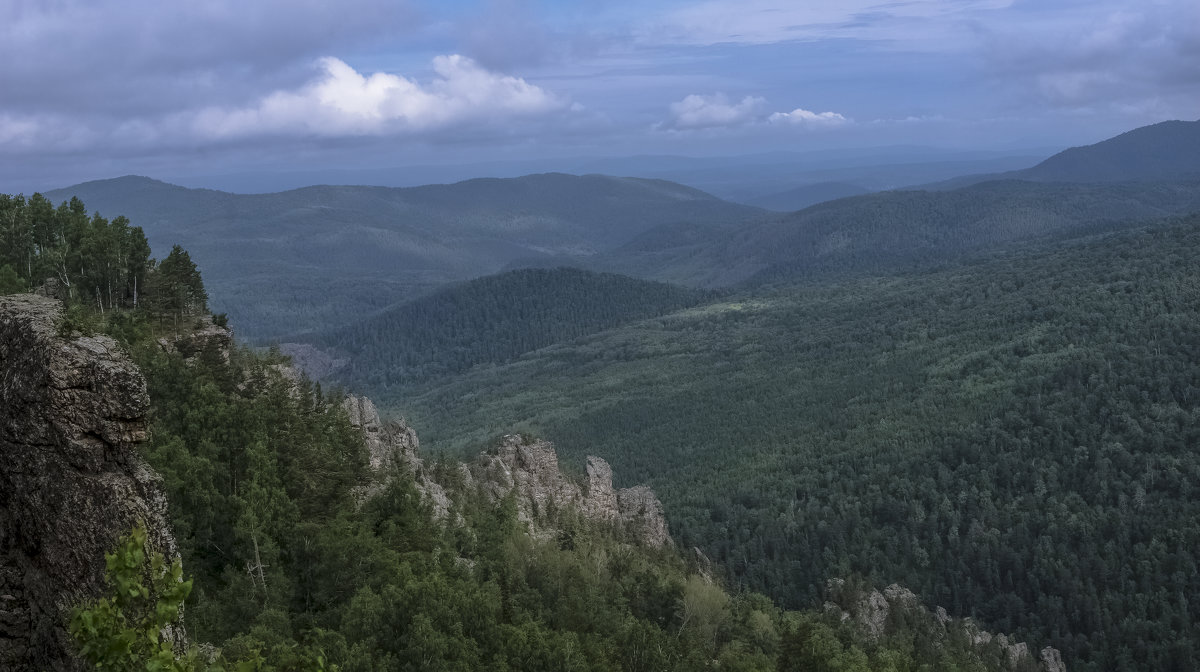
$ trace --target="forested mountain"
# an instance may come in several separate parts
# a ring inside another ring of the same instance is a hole
[[[726,229],[762,212],[754,208],[725,202],[697,190],[664,181],[545,173],[514,179],[478,179],[455,184],[400,189],[373,187],[313,187],[274,194],[245,195],[186,189],[136,176],[100,181],[46,193],[51,202],[78,196],[99,212],[122,212],[139,223],[156,253],[177,242],[187,248],[204,272],[220,310],[226,310],[240,332],[252,337],[280,336],[349,322],[447,283],[498,272],[514,261],[544,258],[574,259],[614,248],[658,225],[685,222]]]
[[[1200,181],[1094,185],[999,181],[948,191],[904,191],[886,192],[823,203],[795,213],[760,218],[732,231],[703,230],[700,235],[688,235],[677,227],[663,227],[668,233],[652,231],[613,251],[595,256],[590,265],[635,276],[709,287],[800,277],[812,278],[903,269],[944,262],[1003,243],[1042,236],[1068,234],[1099,226],[1119,226],[1169,215],[1200,211]]]
[[[988,259],[936,271],[783,286],[716,302],[539,350],[503,365],[405,390],[389,390],[388,406],[404,414],[434,443],[464,450],[513,427],[546,435],[577,460],[584,451],[604,454],[623,477],[652,482],[685,545],[698,544],[725,568],[732,580],[798,605],[812,604],[824,579],[859,572],[878,582],[900,581],[950,610],[1060,647],[1074,670],[1189,670],[1197,654],[1200,531],[1196,487],[1200,464],[1190,447],[1200,441],[1199,337],[1200,307],[1195,259],[1200,258],[1200,215],[1140,228],[1039,242]]]
[[[1168,121],[1132,130],[1093,145],[1068,149],[1049,158],[1034,167],[1017,172],[1021,179],[1062,182],[1114,182],[1166,180],[1184,177],[1200,177],[1200,121]]]
[[[1086,183],[1117,182],[1141,182],[1200,178],[1200,121],[1167,121],[1135,129],[1095,144],[1064,150],[1029,168],[1002,173],[986,173],[967,175],[929,186],[937,189],[956,188],[999,179],[1012,179],[1032,181]]]
[[[346,327],[313,334],[307,342],[330,348],[349,359],[346,365],[332,375],[332,380],[360,389],[407,384],[463,371],[478,364],[500,364],[535,349],[641,319],[657,316],[699,303],[713,295],[707,292],[609,274],[599,274],[572,268],[518,270],[469,281],[418,299]]]

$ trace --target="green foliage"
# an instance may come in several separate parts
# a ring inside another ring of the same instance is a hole
[[[168,672],[183,672],[194,668],[191,662],[178,660],[170,640],[165,636],[179,621],[181,608],[192,587],[192,581],[183,581],[181,564],[177,559],[168,565],[160,552],[146,557],[146,529],[139,526],[122,540],[113,553],[106,555],[106,580],[110,589],[110,595],[76,608],[72,616],[69,629],[78,645],[80,656],[96,669],[118,671],[148,670]]]
[[[178,319],[184,316],[201,313],[206,310],[207,296],[199,271],[186,250],[176,244],[165,259],[157,265],[149,279],[152,298],[151,306],[155,311],[173,314]]]
[[[27,290],[26,282],[17,273],[10,264],[5,264],[0,267],[0,295],[11,294],[22,292]]]
[[[899,276],[792,285],[737,296],[527,354],[516,362],[390,393],[388,404],[420,429],[425,442],[465,454],[490,435],[516,427],[554,439],[565,461],[602,454],[625,479],[650,482],[663,500],[677,540],[699,546],[723,568],[732,584],[765,592],[792,609],[818,604],[825,580],[858,572],[879,584],[899,582],[958,615],[974,615],[989,627],[1059,648],[1075,670],[1187,669],[1197,638],[1200,531],[1195,482],[1199,464],[1187,447],[1196,444],[1200,406],[1195,259],[1200,257],[1200,218],[1192,217],[1127,232],[1041,243],[954,268]]]

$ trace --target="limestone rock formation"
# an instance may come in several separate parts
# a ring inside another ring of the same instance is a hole
[[[631,532],[648,546],[659,547],[669,544],[671,540],[667,528],[666,519],[661,502],[649,487],[642,485],[617,491],[617,495],[620,519]]]
[[[1042,667],[1045,672],[1066,672],[1066,667],[1062,659],[1061,654],[1057,649],[1050,647],[1044,647],[1040,653],[1040,662]]]
[[[65,625],[72,605],[101,593],[105,566],[104,554],[111,551],[117,540],[140,522],[146,525],[150,549],[178,558],[168,520],[161,480],[139,457],[138,444],[146,439],[148,399],[145,380],[114,341],[104,336],[65,338],[57,334],[62,305],[50,298],[32,295],[0,296],[0,670],[74,670],[83,667],[74,658]],[[181,628],[174,636],[180,646],[185,638]]]
[[[931,613],[913,592],[897,584],[890,585],[881,592],[876,590],[858,594],[845,594],[845,581],[833,579],[828,586],[832,601],[825,603],[824,608],[844,621],[853,619],[870,639],[879,640],[887,635],[895,614],[904,613],[907,620],[915,619],[926,622],[932,627],[948,634],[955,627],[977,647],[996,646],[1003,654],[1010,670],[1029,669],[1035,666],[1046,672],[1066,672],[1060,652],[1052,647],[1042,649],[1039,659],[1035,661],[1026,643],[1011,640],[1005,635],[984,631],[973,620],[954,621],[940,605]]]
[[[568,507],[575,507],[588,519],[618,523],[643,544],[652,547],[660,547],[671,543],[662,506],[656,495],[646,486],[617,490],[613,488],[611,467],[601,458],[589,456],[587,460],[587,484],[582,487],[562,474],[554,446],[545,440],[527,438],[519,435],[508,435],[494,448],[486,452],[472,467],[475,480],[481,483],[490,497],[497,500],[516,490],[518,517],[536,531],[544,518]]]
[[[351,423],[362,431],[368,448],[371,468],[385,479],[388,471],[392,465],[398,465],[410,471],[414,476],[417,489],[432,508],[435,518],[445,520],[449,513],[450,501],[441,485],[430,478],[418,453],[419,441],[416,432],[404,422],[382,421],[373,402],[367,397],[350,395],[342,402]],[[383,480],[359,494],[365,498],[382,487]]]
[[[186,360],[205,355],[217,357],[228,363],[233,346],[233,334],[229,328],[211,323],[209,316],[201,317],[194,329],[184,330],[172,337],[163,337],[158,340],[159,346],[166,352],[179,352]]]
[[[586,496],[584,500],[584,514],[590,518],[598,520],[612,520],[618,515],[620,510],[617,494],[612,485],[613,476],[611,467],[603,459],[589,456],[586,460]]]
[[[343,408],[347,411],[351,424],[361,429],[366,440],[372,469],[379,470],[398,460],[414,467],[419,463],[418,455],[419,441],[415,431],[402,422],[383,422],[373,402],[367,397],[348,395],[343,402]]]

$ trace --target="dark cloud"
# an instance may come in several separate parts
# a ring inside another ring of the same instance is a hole
[[[420,15],[406,3],[393,0],[346,0],[336,3],[266,0],[251,2],[227,0],[181,3],[146,0],[64,0],[59,2],[0,4],[0,90],[5,91],[4,109],[10,112],[74,112],[85,106],[96,114],[142,114],[189,106],[199,100],[212,104],[240,100],[273,88],[288,88],[302,79],[310,59],[412,31],[420,22]]]
[[[1188,118],[1200,117],[1200,101],[1196,90],[1200,76],[1200,5],[1192,0],[1167,0],[1153,3],[1102,2],[1060,7],[1044,6],[1028,10],[1023,21],[985,31],[987,67],[995,83],[1024,97],[1023,105],[1046,105],[1061,111],[1094,112],[1112,110],[1145,115],[1149,118],[1176,115]]]

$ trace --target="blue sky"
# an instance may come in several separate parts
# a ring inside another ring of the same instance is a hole
[[[906,144],[1005,150],[1083,145],[1161,119],[1200,119],[1200,4],[1194,0],[847,0],[820,2],[769,0],[533,2],[506,0],[426,2],[387,0],[204,0],[187,4],[145,0],[5,0],[0,12],[0,191],[25,191],[130,173],[169,177],[237,172],[363,168],[431,163],[659,153],[703,156]]]

